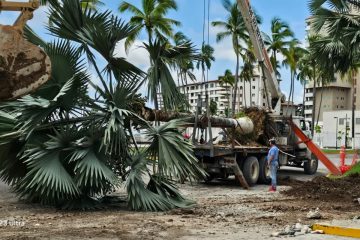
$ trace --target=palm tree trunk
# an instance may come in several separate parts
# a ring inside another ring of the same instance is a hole
[[[351,78],[353,82],[353,86],[354,92],[353,91],[352,98],[352,147],[354,150],[355,146],[355,107],[356,109],[355,102],[355,95],[358,93],[354,91],[358,91],[357,90],[356,85],[356,79],[354,79],[354,73],[351,69]]]
[[[305,118],[305,100],[306,86],[306,82],[304,82],[303,89],[303,99],[302,103],[303,103],[302,113],[301,113],[303,118],[304,116]]]
[[[316,125],[317,126],[319,122],[320,112],[322,103],[323,95],[323,87],[324,85],[322,84],[321,92],[320,96],[320,100],[318,108],[317,118]]]
[[[243,105],[245,109],[247,107],[246,100],[246,83],[245,79],[241,79],[243,80],[243,93],[242,91],[243,95]]]
[[[293,71],[291,71],[291,81],[289,95],[287,105],[286,114],[284,115],[288,115],[290,103],[292,95],[293,89]]]
[[[250,107],[252,107],[252,87],[251,78],[249,83],[250,85],[250,89],[249,94],[250,92]]]
[[[232,113],[234,117],[236,112],[235,110],[236,106],[237,92],[238,83],[239,67],[239,54],[237,49],[236,50],[236,63],[235,80],[235,85],[233,97],[232,108]],[[237,45],[236,47],[237,48]]]
[[[313,64],[313,79],[314,83],[313,88],[313,102],[312,115],[312,119],[311,134],[313,138],[314,136],[314,130],[315,118],[316,102],[316,71],[315,64]]]

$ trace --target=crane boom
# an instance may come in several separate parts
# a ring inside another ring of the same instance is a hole
[[[280,90],[278,81],[269,57],[260,31],[257,23],[257,19],[255,14],[250,4],[249,0],[237,0],[239,9],[244,20],[247,29],[249,33],[250,39],[253,45],[254,49],[254,53],[260,64],[262,71],[263,77],[265,77],[267,81],[264,81],[265,91],[267,92],[271,110],[273,110],[276,115],[276,113],[280,114],[281,102],[282,94]]]

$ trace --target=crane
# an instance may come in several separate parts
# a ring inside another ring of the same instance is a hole
[[[264,94],[266,98],[267,102],[267,106],[272,110],[273,114],[280,115],[281,107],[281,102],[283,95],[280,90],[279,85],[275,72],[273,68],[265,46],[263,41],[261,32],[259,29],[256,16],[250,4],[249,0],[237,0],[239,9],[244,20],[247,29],[249,33],[250,39],[253,45],[254,49],[254,53],[257,59],[262,70],[264,89]]]
[[[34,11],[39,8],[40,4],[38,0],[29,0],[29,2],[16,2],[0,0],[0,11],[20,11],[21,13],[13,25],[0,25],[0,101],[15,99],[34,91],[35,90],[50,79],[51,65],[50,59],[46,54],[43,49],[31,43],[24,39],[23,34],[24,28],[28,20],[32,19]]]
[[[262,69],[264,82],[264,87],[265,93],[269,93],[267,97],[270,107],[272,111],[275,116],[279,116],[281,112],[281,108],[282,94],[280,89],[279,84],[277,79],[265,46],[262,36],[257,23],[257,19],[255,14],[251,7],[250,0],[237,0],[238,6],[245,23],[247,29],[249,33],[251,41],[254,47],[254,53],[257,58]],[[291,117],[287,121],[291,127],[292,131],[300,141],[294,144],[302,148],[299,144],[305,144],[306,146],[311,152],[314,155],[335,175],[340,175],[341,173],[339,169],[333,164],[321,150],[318,146],[311,141],[293,121]]]

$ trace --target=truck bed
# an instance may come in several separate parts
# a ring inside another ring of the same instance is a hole
[[[239,146],[237,145],[233,147],[230,145],[215,145],[211,146],[210,144],[198,144],[200,145],[195,145],[194,148],[195,155],[199,156],[216,157],[230,155],[236,153],[240,153],[246,155],[251,153],[252,154],[259,154],[259,153],[263,154],[268,152],[269,148],[270,147],[264,146]],[[278,147],[285,152],[289,152],[293,151],[293,147],[288,145],[282,145]],[[213,155],[211,155],[211,151],[213,147]]]

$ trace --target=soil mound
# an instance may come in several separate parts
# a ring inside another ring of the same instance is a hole
[[[342,178],[337,179],[333,179],[329,178],[323,176],[314,178],[312,181],[305,182],[301,184],[298,183],[293,185],[292,184],[293,188],[283,192],[286,195],[291,196],[302,199],[314,199],[326,202],[348,203],[354,201],[354,199],[360,198],[360,174],[355,174],[350,176]]]

